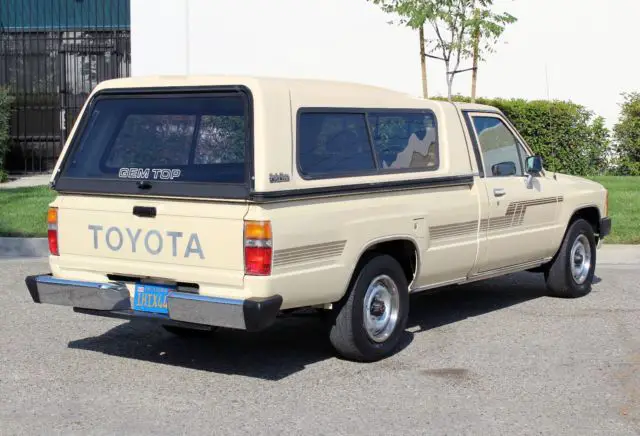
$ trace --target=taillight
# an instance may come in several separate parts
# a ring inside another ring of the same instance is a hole
[[[245,273],[248,275],[256,275],[263,276],[270,275],[271,271],[272,257],[272,235],[270,222],[266,221],[245,221],[244,228],[244,245]]]
[[[48,209],[47,219],[48,229],[48,242],[50,254],[57,256],[59,255],[58,234],[58,209],[52,207]]]

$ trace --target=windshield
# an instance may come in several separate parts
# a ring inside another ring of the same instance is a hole
[[[244,184],[246,179],[245,159],[249,138],[247,125],[248,119],[248,108],[246,94],[238,93],[117,95],[98,97],[90,107],[62,168],[60,179],[68,184],[74,180],[126,183],[157,193],[170,184]],[[105,191],[110,186],[103,184]]]

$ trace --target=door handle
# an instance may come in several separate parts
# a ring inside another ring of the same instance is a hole
[[[494,188],[493,192],[495,197],[500,197],[505,195],[506,193],[506,191],[502,188]]]

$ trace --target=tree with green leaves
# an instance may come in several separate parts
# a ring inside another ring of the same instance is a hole
[[[623,175],[640,175],[640,92],[622,93],[624,101],[621,105],[621,115],[619,121],[614,127],[614,135],[619,161],[618,172]]]
[[[429,40],[420,35],[421,55],[445,62],[448,96],[451,100],[453,82],[457,74],[468,71],[477,71],[477,63],[483,53],[490,51],[507,24],[515,22],[516,18],[509,14],[492,12],[493,0],[367,0],[379,5],[385,12],[397,15],[398,23],[420,31],[426,27],[434,32]],[[474,57],[474,67],[464,69],[460,69],[462,60]],[[423,89],[426,89],[424,64],[421,60],[423,67]],[[423,44],[430,44],[430,50],[425,50]]]
[[[503,33],[507,25],[517,22],[517,18],[508,13],[496,13],[492,12],[493,0],[475,0],[473,5],[474,9],[473,14],[473,19],[470,24],[471,30],[472,58],[473,62],[472,71],[472,78],[471,99],[475,103],[477,87],[478,65],[480,61],[484,60],[484,55],[488,53],[492,53],[498,40]]]

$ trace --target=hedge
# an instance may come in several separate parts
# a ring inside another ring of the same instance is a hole
[[[619,122],[614,127],[614,134],[618,156],[617,169],[617,173],[621,175],[627,175],[640,176],[640,92],[622,93],[624,101],[621,105],[621,114]]]
[[[10,137],[9,135],[10,117],[13,99],[6,89],[0,88],[0,182],[6,181],[7,177],[5,169],[4,170],[5,156],[9,147],[9,141]]]
[[[603,118],[595,115],[584,107],[571,102],[538,100],[530,101],[522,99],[493,99],[479,98],[476,103],[498,107],[515,126],[535,153],[542,156],[548,170],[583,176],[601,175],[607,172],[609,165],[607,157],[611,150],[610,135]],[[457,96],[453,100],[467,102],[471,101],[467,97]],[[433,99],[444,100],[442,97]]]

